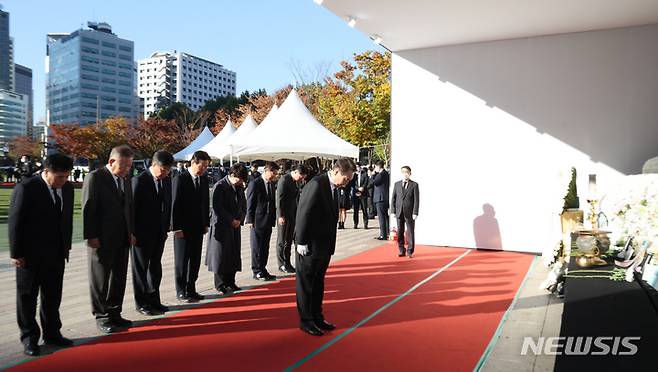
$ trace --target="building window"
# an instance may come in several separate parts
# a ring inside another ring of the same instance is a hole
[[[119,49],[123,51],[130,52],[132,51],[132,48],[128,46],[122,45],[121,46],[120,44]]]
[[[113,48],[111,49],[116,49],[116,44],[105,41],[103,41],[102,44],[104,47]]]
[[[99,44],[99,40],[83,36],[82,39],[83,42],[92,44],[97,45]]]
[[[85,52],[92,54],[99,54],[99,49],[95,48],[88,47],[84,46],[82,46],[81,49],[84,53]]]
[[[103,57],[104,56],[115,58],[116,57],[116,53],[109,51],[103,50],[102,53]]]

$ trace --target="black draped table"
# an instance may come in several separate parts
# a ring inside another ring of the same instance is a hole
[[[633,282],[615,281],[604,278],[578,278],[570,276],[589,276],[606,275],[615,268],[614,264],[585,269],[578,267],[573,257],[569,265],[570,275],[566,278],[564,290],[564,306],[560,333],[560,337],[593,337],[589,353],[582,355],[566,355],[564,347],[556,357],[555,371],[627,371],[631,372],[650,371],[658,371],[658,293],[638,277]],[[625,337],[640,337],[640,339],[626,340],[637,347],[637,353],[633,355],[619,355],[623,352],[628,352],[632,349],[625,347],[620,340]],[[609,337],[598,341],[608,346],[610,352],[604,356],[594,354],[605,350],[595,345],[596,337]],[[576,270],[595,270],[601,273],[577,273]],[[617,351],[616,356],[613,349]]]

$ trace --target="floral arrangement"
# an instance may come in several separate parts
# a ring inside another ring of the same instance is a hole
[[[645,242],[653,246],[648,250],[657,253],[658,245],[658,175],[642,175],[640,176],[630,176],[627,178],[633,179],[624,188],[624,192],[620,193],[620,197],[613,205],[611,212],[611,227],[618,239],[625,239],[631,235],[637,242]]]

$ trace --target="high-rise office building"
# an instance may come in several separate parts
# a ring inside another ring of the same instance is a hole
[[[20,136],[24,136],[28,133],[26,124],[27,120],[28,98],[26,95],[16,93],[9,90],[0,89],[0,146],[6,146],[14,138]]]
[[[143,100],[143,112],[145,117],[174,102],[181,102],[194,110],[200,109],[206,101],[221,96],[236,95],[236,73],[225,68],[221,65],[189,54],[174,51],[174,53],[160,52],[153,53],[149,58],[138,60],[138,84],[137,88],[139,97]]]
[[[15,92],[26,96],[28,101],[26,120],[26,128],[28,137],[32,135],[33,117],[33,101],[32,72],[30,68],[15,63],[14,68]]]
[[[84,125],[114,116],[121,116],[135,120],[138,114],[136,107],[134,65],[134,42],[120,38],[112,32],[111,26],[106,23],[87,22],[89,29],[80,29],[69,34],[49,34],[47,38],[47,58],[46,110],[49,124],[62,123],[79,123]]]
[[[3,10],[0,5],[0,89],[11,91],[14,87],[13,75],[14,71],[13,62],[13,44],[9,30],[9,13]]]

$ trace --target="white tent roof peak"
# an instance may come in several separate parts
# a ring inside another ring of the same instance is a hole
[[[242,159],[253,159],[274,160],[283,158],[301,160],[315,156],[330,157],[344,157],[357,158],[359,151],[357,147],[338,137],[318,122],[302,101],[297,92],[293,89],[281,106],[277,108],[271,119],[272,110],[260,126],[250,134],[248,138],[235,143],[233,147],[234,153]]]
[[[173,155],[176,160],[188,160],[193,154],[196,151],[208,143],[213,140],[214,136],[207,126],[206,126],[196,138],[186,147],[182,150]]]
[[[224,153],[225,145],[224,143],[237,131],[230,119],[229,119],[222,130],[218,134],[215,138],[200,149],[201,150],[206,152],[212,157],[217,158]]]

